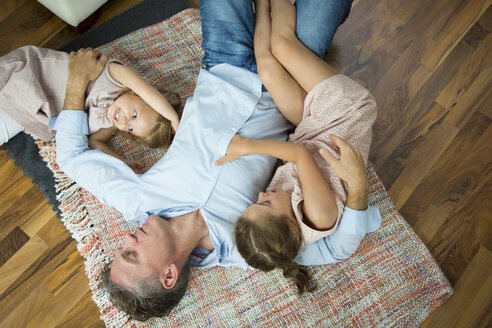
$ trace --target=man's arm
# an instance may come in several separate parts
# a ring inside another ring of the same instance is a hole
[[[85,91],[89,82],[96,79],[101,73],[109,59],[107,56],[90,48],[86,49],[81,49],[77,52],[71,52],[69,62],[69,73],[67,81],[63,110],[85,110]]]
[[[365,163],[359,150],[346,143],[342,138],[334,135],[330,135],[330,138],[334,145],[340,149],[340,158],[336,159],[330,152],[324,149],[320,149],[320,154],[329,164],[337,176],[346,182],[348,186],[347,208],[348,207],[355,210],[365,210],[367,207],[368,181]]]
[[[323,157],[330,165],[335,173],[348,184],[348,193],[347,204],[340,220],[340,224],[334,233],[326,237],[306,246],[296,259],[297,263],[305,265],[314,265],[331,263],[341,261],[349,257],[355,252],[366,233],[373,232],[379,228],[381,221],[381,217],[379,209],[368,205],[368,181],[365,163],[359,151],[337,136],[330,135],[330,139],[340,150],[340,158],[337,159],[327,151],[321,149],[320,153]]]
[[[125,164],[119,160],[98,150],[90,150],[88,146],[88,126],[87,115],[84,110],[84,97],[86,88],[89,82],[99,76],[107,61],[107,57],[91,49],[86,49],[70,54],[69,71],[67,82],[64,109],[57,118],[55,123],[57,154],[57,162],[61,170],[78,184],[93,194],[98,200],[115,208],[124,214],[127,220],[137,220],[143,223],[147,218],[147,214],[138,212],[138,202],[137,198],[140,182],[137,175]]]

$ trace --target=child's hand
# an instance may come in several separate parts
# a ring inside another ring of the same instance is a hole
[[[142,174],[143,172],[143,166],[138,161],[134,160],[124,160],[124,163],[130,167],[136,174]]]
[[[226,155],[215,162],[215,165],[218,166],[228,162],[239,158],[242,156],[247,154],[246,149],[246,141],[248,141],[237,134],[232,138],[232,139],[227,149],[226,154]]]

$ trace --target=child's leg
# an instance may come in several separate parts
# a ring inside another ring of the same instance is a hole
[[[303,108],[303,104],[306,93],[271,53],[271,25],[269,0],[255,0],[256,21],[255,25],[254,42],[254,48],[256,60],[258,68],[258,73],[264,85],[270,93],[281,113],[293,124],[297,126],[302,118]]]
[[[334,69],[302,44],[295,34],[296,11],[295,7],[291,5],[289,0],[271,0],[272,36],[272,51],[274,55],[284,67],[306,92],[309,92],[316,84],[337,73]]]
[[[255,17],[253,10],[251,1],[244,0],[240,1],[222,0],[200,0],[200,11],[202,22],[202,36],[203,40],[202,47],[205,52],[202,62],[208,68],[221,63],[227,63],[235,66],[244,67],[256,73],[257,71],[253,47],[253,40]]]

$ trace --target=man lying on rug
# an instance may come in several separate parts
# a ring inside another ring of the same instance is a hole
[[[143,175],[137,175],[120,161],[97,150],[87,148],[87,118],[83,110],[83,88],[101,65],[93,51],[81,51],[73,58],[68,81],[65,108],[56,121],[57,160],[62,170],[101,201],[119,210],[127,220],[137,220],[143,225],[134,233],[126,236],[123,248],[117,253],[105,280],[115,303],[132,316],[141,320],[166,314],[180,301],[186,290],[188,265],[199,267],[236,265],[245,268],[249,267],[237,251],[232,234],[235,219],[250,205],[256,201],[258,193],[265,189],[276,161],[273,157],[261,155],[246,156],[225,165],[215,166],[214,162],[225,155],[230,141],[237,132],[245,138],[284,140],[292,126],[277,109],[269,93],[263,90],[257,71],[253,48],[253,36],[255,17],[250,1],[204,0],[200,3],[202,20],[204,59],[205,68],[200,70],[193,98],[187,101],[180,125],[172,144],[165,156]],[[296,262],[301,265],[327,264],[341,261],[353,254],[366,233],[376,230],[381,222],[378,209],[369,207],[363,211],[345,208],[337,229],[333,234],[305,246],[296,258]],[[297,34],[302,42],[321,57],[325,57],[339,23],[350,8],[350,1],[305,1],[297,0]],[[356,198],[367,199],[367,189],[357,188]]]

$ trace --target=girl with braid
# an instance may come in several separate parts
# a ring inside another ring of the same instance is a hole
[[[239,252],[249,265],[260,270],[269,271],[280,267],[285,277],[292,278],[301,294],[312,289],[307,269],[294,262],[302,246],[316,241],[333,233],[337,228],[345,206],[346,210],[364,210],[368,204],[352,206],[351,200],[347,199],[348,189],[357,186],[367,186],[367,175],[363,169],[355,176],[348,177],[336,163],[340,153],[349,152],[358,159],[362,167],[366,166],[372,135],[372,126],[376,117],[376,102],[369,92],[349,77],[339,74],[329,65],[303,45],[296,36],[296,9],[289,0],[256,0],[255,4],[256,16],[254,40],[255,55],[261,80],[282,113],[297,128],[289,137],[289,142],[279,141],[246,139],[238,135],[234,136],[227,150],[227,155],[217,161],[216,166],[249,154],[261,154],[273,156],[286,162],[277,169],[267,191],[259,193],[258,201],[245,210],[235,224],[234,233]]]

